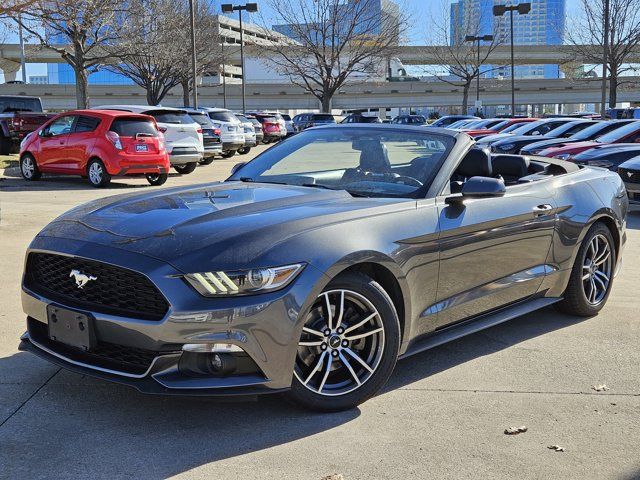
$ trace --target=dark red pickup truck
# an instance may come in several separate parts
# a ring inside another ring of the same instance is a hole
[[[56,115],[52,114],[43,113],[41,101],[38,97],[4,95],[0,95],[0,154],[18,153],[20,144],[26,135],[35,130],[49,119]]]

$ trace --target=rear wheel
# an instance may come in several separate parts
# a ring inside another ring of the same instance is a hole
[[[202,160],[198,162],[201,165],[209,165],[213,162],[215,158],[214,156],[209,156],[211,157],[206,157],[202,159]]]
[[[596,223],[589,230],[583,241],[578,253],[563,300],[556,305],[559,310],[572,315],[587,316],[595,315],[604,307],[611,290],[617,254],[611,231],[602,223]]]
[[[146,178],[150,185],[157,186],[163,185],[166,182],[168,178],[168,174],[166,173],[155,173],[151,174],[145,174]]]
[[[111,179],[111,175],[107,171],[104,165],[101,160],[97,159],[91,159],[87,166],[87,173],[88,179],[92,186],[99,188],[105,187],[110,183]]]
[[[178,173],[183,174],[189,174],[193,172],[196,169],[198,162],[190,162],[192,163],[187,163],[183,165],[174,165],[174,168]]]
[[[249,153],[251,149],[251,147],[244,147],[238,150],[238,152],[239,154],[244,155]]]
[[[231,151],[226,151],[222,153],[223,158],[230,158],[234,156],[236,152],[235,150],[229,150]]]
[[[29,154],[25,154],[22,158],[20,164],[21,175],[25,180],[32,181],[38,180],[41,176],[41,172],[39,170],[37,166],[37,162],[33,156]]]
[[[380,285],[367,276],[357,273],[349,273],[338,277],[321,293],[306,316],[302,333],[298,346],[291,389],[288,395],[296,403],[307,408],[320,411],[338,411],[352,408],[372,397],[384,386],[392,372],[397,359],[400,342],[400,332],[399,321],[392,301]]]

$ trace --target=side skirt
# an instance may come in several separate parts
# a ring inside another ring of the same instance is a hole
[[[486,329],[540,309],[561,301],[562,298],[553,298],[538,298],[525,301],[504,309],[477,317],[473,319],[459,323],[435,332],[412,341],[405,353],[398,357],[401,359],[438,346],[479,331]]]

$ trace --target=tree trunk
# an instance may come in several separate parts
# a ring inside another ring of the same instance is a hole
[[[149,86],[146,90],[146,94],[147,104],[153,106],[157,105],[159,103],[159,99],[157,97],[157,93],[155,89],[153,87]]]
[[[88,82],[88,77],[87,70],[83,68],[74,68],[74,71],[76,79],[75,85],[76,97],[76,104],[78,109],[85,109],[89,107]]]
[[[321,103],[322,109],[322,113],[331,113],[332,107],[332,98],[331,94],[325,93],[322,98]]]
[[[189,79],[184,79],[186,80],[182,80],[181,84],[183,93],[183,106],[185,107],[189,107],[190,105],[190,98]]]
[[[609,108],[615,108],[617,103],[618,77],[616,73],[612,71],[609,78]]]
[[[462,110],[461,114],[466,115],[468,112],[468,104],[471,81],[468,81],[463,87],[463,93]]]

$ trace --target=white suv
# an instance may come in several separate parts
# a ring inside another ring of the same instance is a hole
[[[167,151],[169,155],[171,164],[178,173],[185,174],[193,172],[204,155],[204,147],[202,129],[200,125],[196,122],[183,110],[174,108],[155,106],[127,105],[108,105],[92,108],[96,110],[118,110],[144,114],[154,117],[159,129],[164,135]]]
[[[242,124],[244,129],[244,144],[243,148],[239,149],[238,153],[242,155],[249,153],[250,150],[257,145],[255,128],[252,122],[241,113],[236,113],[235,115]]]
[[[243,148],[245,144],[244,126],[242,124],[230,110],[222,108],[204,108],[215,125],[221,130],[222,154],[223,158],[230,158],[239,150]]]

